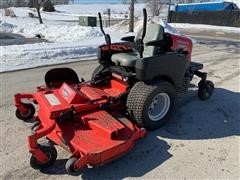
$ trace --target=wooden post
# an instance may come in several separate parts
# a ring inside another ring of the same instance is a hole
[[[170,18],[171,5],[171,0],[169,0],[170,2],[169,1],[168,12],[167,21],[169,24],[171,17]]]
[[[134,4],[135,0],[131,0],[130,7],[130,19],[129,28],[129,32],[134,32]]]
[[[107,9],[108,15],[108,24],[110,28],[111,25],[111,9]]]

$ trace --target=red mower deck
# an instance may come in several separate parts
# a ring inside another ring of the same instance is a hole
[[[68,149],[67,150],[71,153],[71,157],[77,158],[72,168],[79,170],[87,165],[96,166],[101,165],[118,157],[123,155],[133,148],[135,141],[146,136],[146,131],[140,128],[118,112],[121,107],[116,108],[116,112],[108,112],[101,108],[109,102],[109,99],[113,99],[126,91],[127,86],[116,80],[112,80],[110,85],[101,88],[88,85],[90,84],[76,85],[69,85],[65,83],[58,89],[53,90],[49,90],[45,88],[38,88],[38,92],[34,94],[17,94],[15,97],[15,103],[19,110],[24,110],[24,106],[20,102],[26,98],[37,103],[39,106],[38,116],[34,119],[40,125],[33,129],[33,134],[28,136],[29,150],[39,163],[43,164],[50,160],[46,154],[40,150],[37,140],[45,136],[54,143]],[[64,117],[64,112],[71,115]]]

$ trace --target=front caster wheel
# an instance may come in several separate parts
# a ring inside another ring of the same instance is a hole
[[[198,91],[198,95],[199,99],[204,100],[202,101],[206,100],[210,99],[210,98],[212,95],[214,91],[214,86],[213,82],[206,80],[208,81],[205,81],[201,80],[198,85],[199,89]]]
[[[76,157],[70,157],[72,158],[68,159],[65,165],[66,172],[69,174],[71,174],[77,170],[74,168],[74,164],[76,163],[77,159]]]
[[[33,105],[32,104],[22,103],[23,107],[24,106],[26,110],[25,112],[21,112],[18,108],[15,113],[15,114],[17,118],[26,122],[30,122],[34,116],[35,112],[35,109]]]
[[[41,170],[46,168],[49,167],[54,164],[57,158],[57,152],[54,146],[40,145],[40,147],[41,151],[45,153],[48,157],[48,161],[43,163],[39,162],[34,156],[31,156],[30,163],[30,164],[32,168]]]

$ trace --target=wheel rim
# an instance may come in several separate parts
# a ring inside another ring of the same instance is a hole
[[[170,102],[171,104],[170,98],[167,93],[159,93],[153,98],[151,102],[148,110],[148,114],[149,118],[153,121],[158,121],[162,119],[167,113],[170,107]]]
[[[31,115],[31,110],[29,109],[25,110],[27,111],[21,112],[20,112],[22,117],[27,117]]]

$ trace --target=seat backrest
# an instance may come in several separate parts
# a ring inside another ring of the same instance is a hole
[[[144,39],[144,44],[151,41],[156,40],[162,40],[164,35],[164,28],[159,24],[154,24],[152,23],[147,25],[146,34],[145,38]],[[149,57],[154,55],[156,51],[156,47],[152,46],[144,46],[143,58],[144,57]],[[137,40],[142,38],[142,33],[143,29],[140,29],[140,30],[135,38],[135,43]]]

